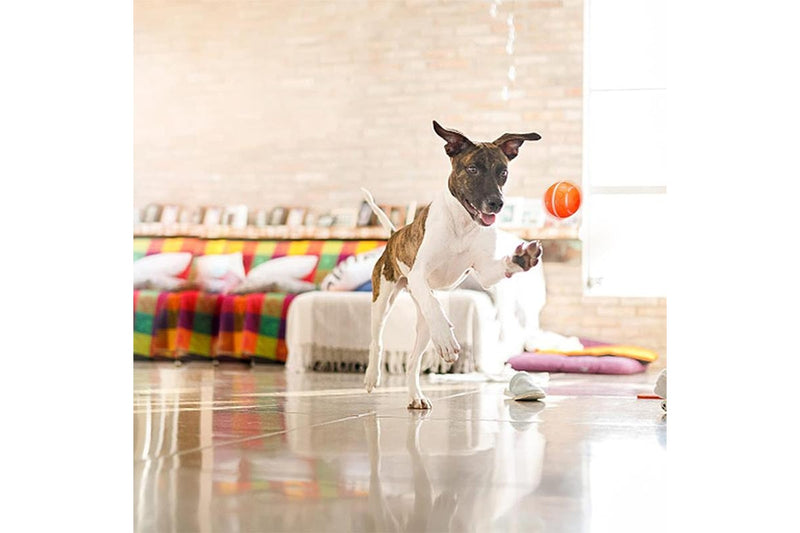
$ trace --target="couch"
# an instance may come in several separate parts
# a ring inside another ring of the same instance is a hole
[[[190,237],[134,237],[134,261],[157,254],[188,252],[196,260],[207,256],[240,253],[245,275],[270,260],[292,256],[314,256],[319,259],[305,279],[318,289],[322,285],[327,289],[303,293],[270,291],[245,294],[226,294],[191,288],[182,290],[134,289],[134,359],[213,360],[231,359],[252,362],[285,363],[290,371],[364,371],[368,357],[371,293],[349,290],[369,278],[369,258],[375,259],[385,240],[254,240]],[[454,326],[454,332],[462,348],[462,355],[455,365],[444,364],[429,350],[422,363],[426,370],[441,372],[499,371],[508,358],[522,351],[528,334],[539,329],[538,315],[545,302],[544,278],[540,267],[524,275],[513,276],[487,292],[469,279],[458,289],[440,293],[438,297]],[[387,355],[384,368],[391,373],[402,372],[406,354],[413,343],[416,312],[409,295],[403,292],[399,297],[383,335]],[[330,279],[346,279],[349,274],[351,287],[330,285]],[[191,277],[188,269],[181,277]]]
[[[256,362],[285,362],[288,354],[285,338],[287,311],[297,293],[269,292],[245,294],[219,294],[196,289],[172,291],[145,289],[134,291],[134,359],[232,359]],[[149,255],[174,252],[189,252],[195,257],[213,254],[226,254],[241,252],[246,273],[265,261],[290,255],[314,255],[320,259],[307,280],[319,284],[336,265],[348,257],[383,246],[386,241],[374,240],[253,240],[211,239],[192,237],[172,237],[164,238],[134,237],[134,261]]]

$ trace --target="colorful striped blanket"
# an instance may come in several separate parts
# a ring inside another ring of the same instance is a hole
[[[194,290],[177,292],[164,292],[149,290],[134,290],[134,358],[225,358],[285,362],[288,355],[285,340],[286,319],[289,306],[296,295],[285,293],[258,293],[242,295],[221,295]],[[386,241],[344,241],[340,240],[318,241],[255,241],[189,238],[134,238],[134,260],[147,255],[164,252],[187,251],[195,255],[220,254],[243,252],[245,272],[267,260],[288,255],[317,255],[320,259],[317,266],[307,279],[318,284],[340,262],[350,256],[380,247]]]

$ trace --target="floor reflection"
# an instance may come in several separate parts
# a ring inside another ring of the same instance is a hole
[[[653,502],[638,487],[654,485],[661,477],[664,463],[665,420],[657,402],[648,403],[621,396],[550,396],[543,402],[514,402],[503,397],[501,384],[474,384],[425,387],[435,407],[428,412],[406,410],[405,392],[387,383],[383,393],[368,395],[359,389],[360,375],[286,375],[280,372],[221,367],[144,365],[135,372],[134,419],[134,525],[137,532],[163,531],[234,532],[267,531],[451,531],[455,532],[512,531],[578,532],[635,520],[638,515],[626,509],[629,519],[619,522],[624,502],[636,502],[643,514]],[[623,391],[636,386],[628,381],[620,384]],[[607,395],[614,384],[605,383]]]
[[[408,413],[405,447],[409,459],[413,485],[413,495],[407,494],[403,483],[389,483],[382,474],[382,448],[381,425],[388,422],[372,414],[363,419],[370,464],[369,504],[370,516],[357,531],[428,532],[457,531],[487,531],[494,520],[516,504],[521,497],[534,491],[539,483],[546,439],[535,428],[535,416],[545,405],[536,401],[536,405],[508,405],[517,417],[511,426],[499,424],[492,440],[474,448],[450,449],[446,436],[438,435],[430,439],[431,448],[421,448],[420,436],[429,412],[412,411]],[[433,433],[440,429],[457,433],[461,431],[457,422],[432,424],[425,428]],[[521,460],[509,464],[508,457],[520,456]],[[428,464],[435,472],[433,482],[428,471]]]

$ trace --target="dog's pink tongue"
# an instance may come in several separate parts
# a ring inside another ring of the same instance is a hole
[[[496,216],[495,214],[488,214],[481,212],[480,217],[483,223],[487,226],[489,226],[493,224],[495,220]]]

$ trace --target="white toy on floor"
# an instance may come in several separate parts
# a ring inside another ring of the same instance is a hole
[[[540,400],[545,398],[545,392],[536,382],[534,376],[526,372],[519,372],[510,379],[508,388],[504,393],[514,400],[527,401]]]

